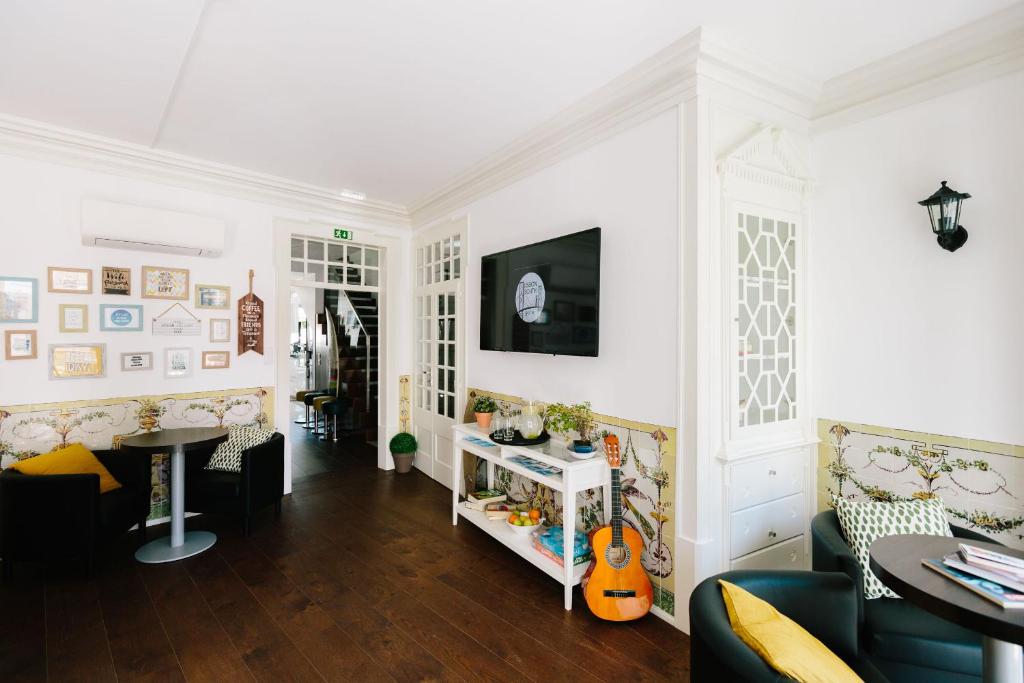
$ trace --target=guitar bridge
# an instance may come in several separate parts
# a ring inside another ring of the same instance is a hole
[[[623,598],[632,597],[636,597],[636,592],[633,590],[604,590],[602,594],[606,597]]]

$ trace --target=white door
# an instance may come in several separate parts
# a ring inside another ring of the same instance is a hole
[[[458,220],[418,237],[414,246],[416,262],[415,313],[415,370],[413,380],[413,418],[418,447],[414,463],[417,468],[445,485],[450,487],[452,449],[451,426],[462,420],[465,398],[464,375],[464,287],[466,220]]]

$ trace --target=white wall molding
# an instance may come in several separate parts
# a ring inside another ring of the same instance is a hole
[[[413,226],[422,226],[581,150],[671,108],[696,91],[698,81],[710,82],[750,94],[805,118],[811,113],[818,90],[813,83],[724,46],[704,28],[698,28],[531,131],[478,163],[443,186],[412,204],[410,210]]]
[[[814,111],[812,130],[818,132],[849,124],[965,88],[1024,68],[1024,1],[981,19],[826,81],[822,87],[821,96]]]
[[[340,192],[279,177],[114,140],[19,118],[0,115],[0,154],[31,158],[251,200],[307,211],[319,212],[338,219],[391,227],[405,227],[409,225],[408,213],[402,205],[368,199],[356,200],[341,196]]]

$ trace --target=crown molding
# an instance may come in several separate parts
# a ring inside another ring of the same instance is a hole
[[[826,81],[814,112],[811,130],[816,133],[846,125],[965,88],[1024,68],[1024,1],[976,21]]]
[[[339,191],[168,152],[0,114],[0,154],[31,158],[176,186],[272,204],[293,209],[322,213],[339,220],[390,227],[409,227],[409,215],[403,205],[369,199],[357,200],[341,196]]]
[[[818,89],[814,83],[726,47],[701,26],[529,132],[479,162],[438,189],[410,205],[413,226],[423,226],[560,160],[668,109],[696,93],[699,84],[712,82],[756,96],[804,117],[809,117]]]

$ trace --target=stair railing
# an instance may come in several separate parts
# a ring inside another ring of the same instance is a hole
[[[359,312],[346,291],[340,290],[348,302],[349,306],[353,313],[363,336],[366,340],[365,376],[366,394],[366,403],[367,409],[369,409],[371,398],[371,369],[372,351],[371,338],[361,318]]]

